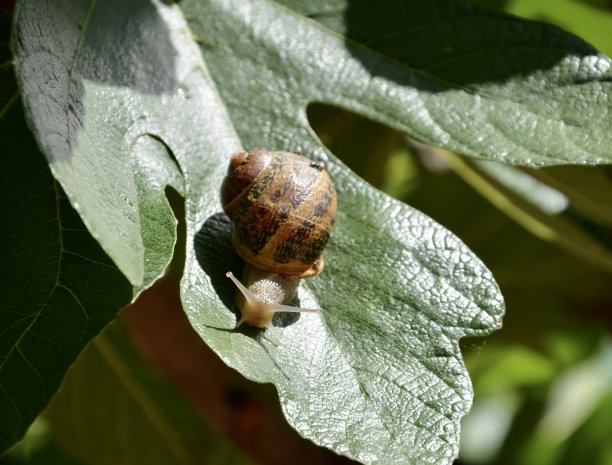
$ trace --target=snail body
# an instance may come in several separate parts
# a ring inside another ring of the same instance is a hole
[[[329,239],[336,212],[336,193],[332,182],[322,166],[300,155],[288,152],[270,152],[262,150],[235,154],[231,159],[227,175],[221,189],[223,208],[233,222],[232,241],[237,252],[246,262],[241,284],[231,273],[226,274],[236,283],[240,291],[236,302],[243,315],[238,324],[245,322],[256,327],[268,327],[276,312],[312,312],[318,310],[304,309],[289,306],[301,279],[317,276],[325,265],[321,254]]]

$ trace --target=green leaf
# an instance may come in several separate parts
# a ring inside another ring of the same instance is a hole
[[[73,137],[82,115],[77,112],[88,107],[80,99],[85,81],[64,71],[62,76],[61,63],[52,63],[61,57],[66,58],[64,44],[56,43],[58,53],[49,61],[44,61],[45,53],[34,53],[31,59],[13,60],[25,71],[25,80],[42,87],[40,92],[26,90],[33,112],[43,112],[30,120],[35,130],[43,126],[37,141],[51,160],[52,171],[69,188],[79,185],[79,199],[71,198],[73,206],[78,209],[90,232],[71,206],[59,184],[54,180],[21,116],[2,121],[2,257],[3,257],[1,299],[3,309],[0,322],[0,406],[3,414],[0,422],[0,450],[4,450],[25,432],[26,427],[46,405],[83,346],[114,317],[118,309],[126,304],[144,288],[161,275],[171,257],[176,238],[176,221],[163,194],[165,184],[182,191],[182,176],[160,139],[147,133],[139,133],[137,123],[132,121],[135,138],[111,138],[122,120],[121,112],[112,107],[119,99],[97,102],[97,107],[87,115],[105,118],[98,110],[108,104],[103,132],[91,132],[78,141]],[[28,36],[28,39],[70,38],[79,30],[68,27],[73,17],[63,16],[80,6],[74,1],[65,10],[49,5],[46,11],[43,5],[25,3],[15,13],[15,37],[19,37],[19,30],[37,24],[28,23],[27,15],[20,15],[32,7],[33,18],[38,12],[46,16],[40,23],[49,35]],[[5,95],[3,90],[10,89],[11,62],[2,67],[3,97],[7,99],[0,113],[4,118],[15,105],[19,92]],[[87,69],[94,74],[102,69],[109,73],[100,78],[106,83],[111,77],[133,82],[134,76],[111,72],[102,61]],[[132,281],[133,287],[106,256],[91,234],[92,232]],[[100,50],[84,50],[97,60],[113,60],[115,56],[102,56]],[[79,95],[63,102],[55,93]],[[88,156],[79,156],[80,151],[95,146]],[[144,13],[153,11],[151,5],[143,4]],[[47,81],[46,73],[60,73]],[[85,9],[83,21],[90,22]],[[77,39],[77,49],[85,44]],[[74,147],[76,155],[65,149]],[[66,26],[59,36],[54,33]],[[33,120],[41,121],[38,128]]]
[[[489,271],[455,236],[419,212],[372,189],[324,150],[308,125],[305,105],[317,99],[340,103],[418,135],[425,126],[424,114],[405,102],[421,107],[444,95],[444,89],[413,74],[397,74],[398,82],[371,74],[376,54],[348,45],[335,34],[279,5],[260,1],[181,3],[190,31],[178,6],[140,0],[100,2],[57,0],[44,4],[23,0],[16,11],[13,44],[18,75],[30,123],[52,167],[85,224],[138,291],[157,275],[169,256],[170,239],[155,243],[159,233],[168,238],[172,218],[160,191],[164,184],[172,184],[186,196],[187,254],[181,297],[192,325],[225,362],[253,380],[275,383],[287,420],[306,438],[366,463],[450,464],[457,455],[459,420],[471,406],[472,391],[458,345],[460,337],[484,335],[500,327],[504,303]],[[271,330],[235,329],[234,288],[224,274],[229,269],[239,274],[241,265],[229,242],[230,224],[221,212],[218,191],[230,155],[243,147],[302,151],[326,164],[339,193],[339,212],[322,276],[303,283],[297,296],[305,306],[322,306],[323,316],[281,317]],[[473,98],[469,92],[454,87],[444,105]],[[381,71],[396,73],[406,68],[384,59]],[[425,131],[454,144],[436,125]],[[496,156],[494,148],[482,142],[483,154]],[[190,33],[195,34],[202,47],[196,48]],[[588,139],[596,148],[598,138]],[[416,88],[426,84],[425,94]]]
[[[545,21],[560,25],[565,29],[579,35],[589,42],[597,46],[601,51],[609,56],[612,54],[612,40],[609,32],[612,28],[612,14],[604,8],[599,8],[573,0],[512,0],[506,8],[507,12],[521,16]]]
[[[161,138],[165,130],[174,131],[188,127],[189,109],[182,105],[183,118],[166,119],[164,100],[171,98],[167,106],[180,105],[184,98],[183,89],[177,89],[178,78],[174,73],[189,73],[197,64],[197,57],[190,48],[190,63],[175,57],[174,43],[168,28],[173,24],[175,36],[183,34],[176,13],[171,18],[163,18],[153,4],[146,1],[122,2],[115,0],[102,6],[93,1],[56,1],[44,5],[20,1],[15,12],[13,38],[16,67],[30,125],[58,180],[89,230],[137,290],[145,288],[161,274],[170,260],[175,240],[175,220],[164,196],[164,183],[182,192],[182,178]],[[142,21],[147,27],[137,27]]]
[[[457,343],[459,338],[468,335],[482,335],[499,325],[503,306],[492,278],[481,263],[450,233],[423,215],[372,191],[348,175],[337,174],[335,178],[342,193],[352,186],[352,193],[341,196],[342,208],[336,221],[336,231],[326,253],[326,269],[321,277],[305,282],[298,296],[302,305],[308,307],[320,305],[324,309],[323,318],[305,315],[296,322],[279,320],[276,327],[262,333],[250,330],[241,333],[230,331],[235,320],[233,316],[224,328],[216,328],[224,310],[215,300],[215,294],[200,291],[207,277],[197,265],[189,261],[195,254],[221,295],[222,300],[230,305],[235,291],[223,277],[227,267],[237,273],[240,265],[231,249],[229,223],[219,215],[213,215],[196,236],[195,250],[188,250],[188,273],[184,283],[183,301],[193,325],[226,362],[253,380],[276,384],[287,419],[301,434],[321,444],[366,463],[451,463],[457,451],[458,419],[469,409],[471,390]]]
[[[475,7],[471,3],[443,0],[366,2],[318,0],[309,2],[252,0],[248,1],[181,2],[208,66],[228,105],[246,146],[260,146],[260,137],[245,139],[243,133],[268,132],[277,145],[301,137],[300,130],[279,130],[280,122],[300,127],[304,107],[315,100],[333,104],[365,115],[406,132],[417,139],[461,153],[520,165],[544,165],[568,163],[612,163],[611,115],[612,73],[610,60],[579,39],[552,26],[522,20]],[[252,124],[258,124],[261,129],[255,132]]]
[[[323,97],[322,90],[329,85],[324,73],[310,57],[330,55],[325,61],[341,63],[332,53],[345,47],[330,35],[318,39],[319,28],[265,2],[207,5],[182,2],[182,6],[202,49],[203,54],[245,147],[287,148],[312,154],[325,161],[339,192],[339,212],[334,235],[326,253],[326,270],[322,277],[305,282],[299,297],[305,307],[320,305],[324,310],[323,322],[315,316],[301,317],[295,324],[279,321],[278,326],[262,334],[252,331],[230,332],[236,317],[224,321],[222,308],[211,314],[202,310],[217,306],[216,295],[208,296],[199,292],[209,278],[229,307],[236,291],[223,275],[227,269],[240,272],[240,263],[232,252],[229,239],[230,226],[224,215],[216,213],[219,195],[214,191],[207,195],[212,208],[202,213],[188,237],[195,232],[195,244],[188,243],[187,275],[183,283],[183,301],[193,325],[226,362],[254,380],[276,384],[287,419],[302,435],[339,452],[367,463],[449,463],[456,454],[458,421],[470,404],[471,392],[456,341],[467,334],[483,334],[499,324],[502,305],[489,274],[454,236],[419,213],[372,190],[324,152],[307,125],[304,111],[308,101],[330,97],[331,88]],[[359,80],[335,81],[334,91],[343,87],[358,91]],[[289,33],[306,37],[298,48]],[[388,96],[380,105],[391,105]],[[211,183],[220,185],[221,176]]]
[[[0,413],[0,452],[4,450],[22,436],[29,425],[45,406],[59,386],[66,371],[89,340],[99,332],[132,297],[132,288],[89,233],[53,177],[19,111],[9,119],[0,120],[0,153],[0,254],[2,265],[0,269]]]
[[[31,422],[45,407],[59,386],[66,371],[86,344],[129,302],[163,273],[171,257],[176,239],[176,221],[163,194],[167,184],[182,192],[182,177],[165,146],[159,139],[148,134],[141,134],[126,145],[130,183],[127,189],[122,188],[119,172],[111,157],[104,159],[103,154],[114,149],[106,132],[96,134],[99,145],[91,157],[50,165],[57,177],[70,186],[75,182],[81,186],[79,199],[70,203],[63,190],[51,174],[36,144],[64,146],[79,143],[52,130],[36,141],[27,127],[19,109],[18,94],[12,81],[12,68],[9,62],[2,69],[2,90],[11,89],[1,110],[0,135],[2,184],[1,254],[4,259],[0,277],[0,302],[2,306],[0,321],[0,409],[3,413],[0,423],[0,451],[4,450],[21,437]],[[136,272],[123,270],[133,283],[127,281],[91,234],[103,244],[116,243],[114,261],[123,265],[135,255],[126,254],[125,243],[140,244],[140,249],[135,254],[140,261]],[[57,101],[51,82],[37,82],[46,90],[32,94],[33,101]],[[71,119],[49,113],[43,124],[70,125]],[[57,80],[56,84],[77,92],[81,83]],[[81,214],[88,228],[73,208],[90,212],[89,216]],[[128,234],[135,224],[142,229],[135,235]],[[81,167],[91,168],[103,165],[106,170],[90,171]],[[104,223],[106,230],[88,224],[88,217],[94,225]],[[51,21],[61,19],[61,14],[46,18]],[[47,157],[57,154],[47,148]],[[41,78],[34,70],[31,78]],[[122,202],[121,207],[114,209],[118,201]]]
[[[552,360],[525,346],[515,345],[511,346],[502,346],[482,354],[483,358],[477,357],[469,370],[478,381],[474,383],[476,393],[484,398],[493,394],[506,391],[511,391],[524,386],[543,384],[551,380],[555,374],[557,367]]]
[[[64,450],[88,464],[161,464],[244,464],[251,463],[230,444],[208,428],[196,414],[191,406],[162,380],[152,372],[132,346],[120,324],[114,323],[93,341],[84,351],[76,364],[69,372],[61,390],[51,403],[44,416],[58,442]]]
[[[58,446],[51,436],[48,424],[42,417],[38,417],[32,424],[28,430],[24,438],[7,452],[0,461],[4,465],[85,465],[85,464],[67,456],[65,452]]]

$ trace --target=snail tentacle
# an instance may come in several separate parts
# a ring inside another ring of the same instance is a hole
[[[246,300],[242,307],[243,316],[237,321],[236,328],[245,322],[258,323],[266,327],[270,325],[271,320],[275,313],[281,312],[300,313],[320,313],[320,309],[310,309],[285,305],[277,302],[264,300],[259,298],[254,294],[235,277],[232,272],[227,271],[226,276],[232,280]]]

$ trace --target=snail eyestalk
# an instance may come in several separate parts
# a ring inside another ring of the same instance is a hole
[[[299,281],[295,280],[289,280],[279,275],[263,273],[247,265],[244,274],[249,286],[257,290],[257,296],[238,280],[230,271],[225,274],[230,278],[238,288],[240,292],[238,303],[242,316],[237,323],[236,328],[245,322],[253,326],[264,328],[270,326],[274,314],[280,312],[303,313],[320,313],[319,309],[308,309],[286,305],[277,300],[285,301],[292,298]]]

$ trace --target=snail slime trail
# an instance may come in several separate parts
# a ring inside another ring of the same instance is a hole
[[[289,306],[299,285],[300,280],[318,275],[324,268],[322,253],[329,239],[336,213],[336,192],[330,177],[321,165],[303,156],[289,152],[272,152],[259,150],[239,153],[232,156],[227,174],[221,188],[221,198],[224,210],[233,222],[232,242],[238,254],[245,262],[241,282],[228,271],[227,276],[238,286],[237,304],[242,316],[236,327],[244,322],[255,327],[264,328],[269,327],[275,312],[320,312],[314,309],[306,309]]]

